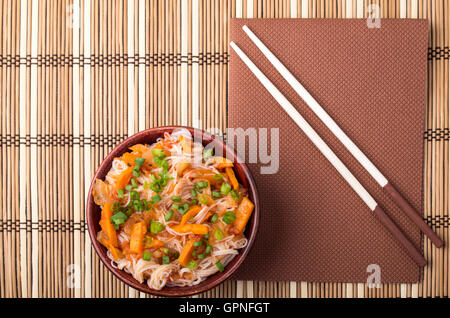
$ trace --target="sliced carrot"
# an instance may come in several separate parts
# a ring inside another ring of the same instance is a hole
[[[216,185],[220,183],[224,180],[225,176],[223,174],[219,174],[223,177],[221,178],[216,178],[219,180],[216,180],[215,175],[216,177],[216,173],[212,171],[207,169],[191,168],[186,168],[183,172],[183,176],[189,173],[191,173],[189,177],[189,178],[194,179],[205,179],[212,185]]]
[[[179,233],[189,233],[191,232],[195,234],[204,235],[208,233],[208,228],[206,225],[200,224],[186,224],[184,225],[176,225],[172,227],[172,229]]]
[[[198,205],[194,205],[183,215],[181,221],[180,220],[180,225],[184,225],[194,216],[202,209],[202,207]]]
[[[215,203],[215,202],[210,195],[206,194],[199,194],[199,200],[206,201],[207,201],[206,205],[210,206],[211,205]]]
[[[172,179],[170,182],[169,180],[167,191],[168,194],[172,193],[174,190],[176,185],[175,181],[174,183]]]
[[[235,211],[236,218],[233,222],[231,227],[230,232],[236,235],[241,234],[244,230],[247,223],[252,213],[254,208],[254,204],[246,197],[245,196],[242,200],[242,201],[238,207]]]
[[[178,262],[184,267],[186,267],[192,255],[192,254],[194,247],[194,243],[198,240],[194,239],[190,239],[185,245],[182,250],[178,259]]]
[[[178,177],[183,175],[183,171],[189,167],[190,165],[190,161],[187,159],[181,159],[176,165],[176,169]]]
[[[139,254],[143,252],[144,243],[143,240],[145,233],[146,235],[147,229],[146,223],[147,222],[143,221],[142,222],[136,223],[133,227],[130,238],[130,253],[132,253]]]
[[[145,159],[147,163],[152,164],[153,162],[153,155],[151,150],[147,150],[147,151],[142,153],[142,158],[144,158]]]
[[[233,163],[229,163],[223,162],[225,163],[219,163],[215,165],[216,168],[220,170],[221,169],[229,167],[233,167],[234,166]]]
[[[233,162],[228,159],[223,157],[215,156],[207,161],[212,160],[212,161],[214,165],[217,169],[222,169],[228,167],[233,167]]]
[[[101,180],[97,179],[94,185],[92,193],[94,201],[96,204],[102,206],[108,203],[114,203],[115,199],[114,198],[114,186],[112,185],[107,184]]]
[[[122,189],[126,187],[126,186],[129,182],[132,176],[133,171],[133,167],[130,167],[126,169],[118,176],[115,187],[116,187],[116,190]]]
[[[167,157],[171,155],[171,152],[169,151],[167,146],[173,144],[172,142],[166,143],[168,142],[163,142],[163,140],[159,142],[151,149],[157,148],[155,149],[162,149]]]
[[[239,184],[237,180],[234,172],[232,168],[228,167],[226,167],[225,170],[233,187],[234,190],[238,190],[239,188]]]
[[[181,145],[184,152],[187,153],[192,153],[192,144],[191,140],[187,138],[184,136],[180,136],[179,139]]]
[[[117,233],[110,219],[112,215],[112,210],[111,208],[112,204],[105,204],[102,210],[101,219],[99,223],[102,229],[102,230],[106,237],[106,240],[107,244],[111,244],[112,246],[117,247],[118,245]]]
[[[164,242],[155,238],[148,236],[147,236],[143,238],[144,244],[144,248],[156,248],[154,249],[164,246]],[[147,241],[146,239],[147,237]]]
[[[119,249],[111,245],[108,248],[110,252],[114,259],[115,260],[117,260],[123,257],[123,255]]]
[[[142,144],[137,144],[130,147],[130,148],[133,152],[137,152],[142,154],[149,150],[149,147]]]
[[[137,155],[129,152],[127,152],[122,155],[122,160],[127,164],[131,166],[134,166],[135,164],[135,160],[137,157]]]

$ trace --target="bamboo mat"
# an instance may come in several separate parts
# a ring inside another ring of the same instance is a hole
[[[430,24],[428,75],[428,103],[425,116],[426,128],[424,135],[425,155],[424,187],[425,219],[449,243],[449,18],[450,0],[398,0],[394,1],[340,0],[236,0],[232,1],[176,0],[161,1],[115,0],[90,1],[0,0],[0,115],[1,155],[0,208],[0,297],[150,297],[128,287],[113,277],[101,263],[91,247],[85,221],[84,206],[91,177],[101,161],[114,145],[138,131],[155,126],[179,124],[203,128],[215,127],[224,130],[227,125],[228,24],[231,17],[298,18],[366,18],[368,5],[379,4],[381,18],[427,18]],[[449,297],[449,251],[447,247],[437,251],[426,238],[423,251],[430,264],[425,268],[423,281],[417,284],[386,284],[373,289],[364,284],[326,283],[229,281],[197,297]]]

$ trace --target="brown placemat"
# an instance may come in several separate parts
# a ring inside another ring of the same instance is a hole
[[[246,23],[286,66],[372,161],[401,191],[418,211],[422,211],[423,137],[426,91],[428,26],[426,20],[382,20],[380,28],[368,28],[365,20],[350,20],[233,19],[231,23],[230,36],[255,63],[274,83],[337,154],[417,247],[421,249],[421,234],[408,218],[387,196],[369,175],[319,120],[262,55],[241,29]],[[237,275],[238,279],[259,280],[284,280],[338,282],[366,282],[368,265],[375,264],[380,265],[382,282],[415,282],[419,280],[420,270],[327,160],[320,153],[262,86],[231,49],[229,79],[229,127],[279,128],[280,167],[276,174],[260,174],[261,163],[249,164],[258,186],[262,209],[260,230],[252,252]]]

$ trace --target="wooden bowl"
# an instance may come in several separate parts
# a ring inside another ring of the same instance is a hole
[[[113,159],[120,156],[125,152],[129,151],[129,147],[135,144],[153,144],[158,138],[163,137],[166,132],[171,133],[176,129],[183,128],[189,130],[194,136],[194,128],[177,126],[168,126],[149,129],[138,133],[125,140],[112,150],[110,154],[105,158],[96,172],[91,183],[88,195],[86,216],[89,234],[93,247],[103,263],[115,276],[128,285],[143,292],[161,296],[187,296],[203,292],[215,287],[227,279],[235,272],[245,259],[251,249],[257,233],[260,212],[258,196],[256,186],[249,170],[245,164],[237,160],[237,156],[235,152],[220,139],[204,131],[197,130],[197,134],[201,133],[202,137],[202,142],[204,146],[211,143],[223,149],[223,155],[230,159],[235,163],[234,167],[236,175],[239,181],[248,191],[248,195],[250,199],[255,205],[253,213],[244,233],[248,240],[247,246],[239,250],[239,254],[226,266],[224,271],[216,273],[197,285],[185,287],[165,287],[160,290],[156,290],[149,288],[146,282],[140,283],[129,274],[124,271],[112,267],[111,262],[107,255],[107,249],[96,240],[97,234],[100,229],[99,223],[101,214],[101,208],[94,203],[92,195],[93,186],[96,179],[104,180],[106,175],[111,168]]]

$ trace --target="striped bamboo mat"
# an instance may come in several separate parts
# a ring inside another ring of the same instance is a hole
[[[92,248],[86,230],[84,208],[87,191],[91,177],[104,156],[120,141],[140,130],[161,125],[180,124],[204,128],[227,128],[228,23],[231,17],[342,18],[367,18],[370,3],[378,5],[380,16],[388,18],[427,18],[430,24],[428,92],[428,102],[426,111],[424,191],[426,219],[445,240],[449,242],[449,7],[450,0],[392,0],[388,1],[346,0],[236,0],[232,1],[198,0],[139,1],[37,0],[0,0],[0,114],[1,153],[0,210],[0,297],[147,297],[116,280],[100,262]],[[229,281],[199,297],[447,297],[449,290],[449,248],[436,250],[426,238],[424,246],[429,265],[425,268],[423,281],[418,284],[387,284],[378,289],[370,289],[365,284]]]

